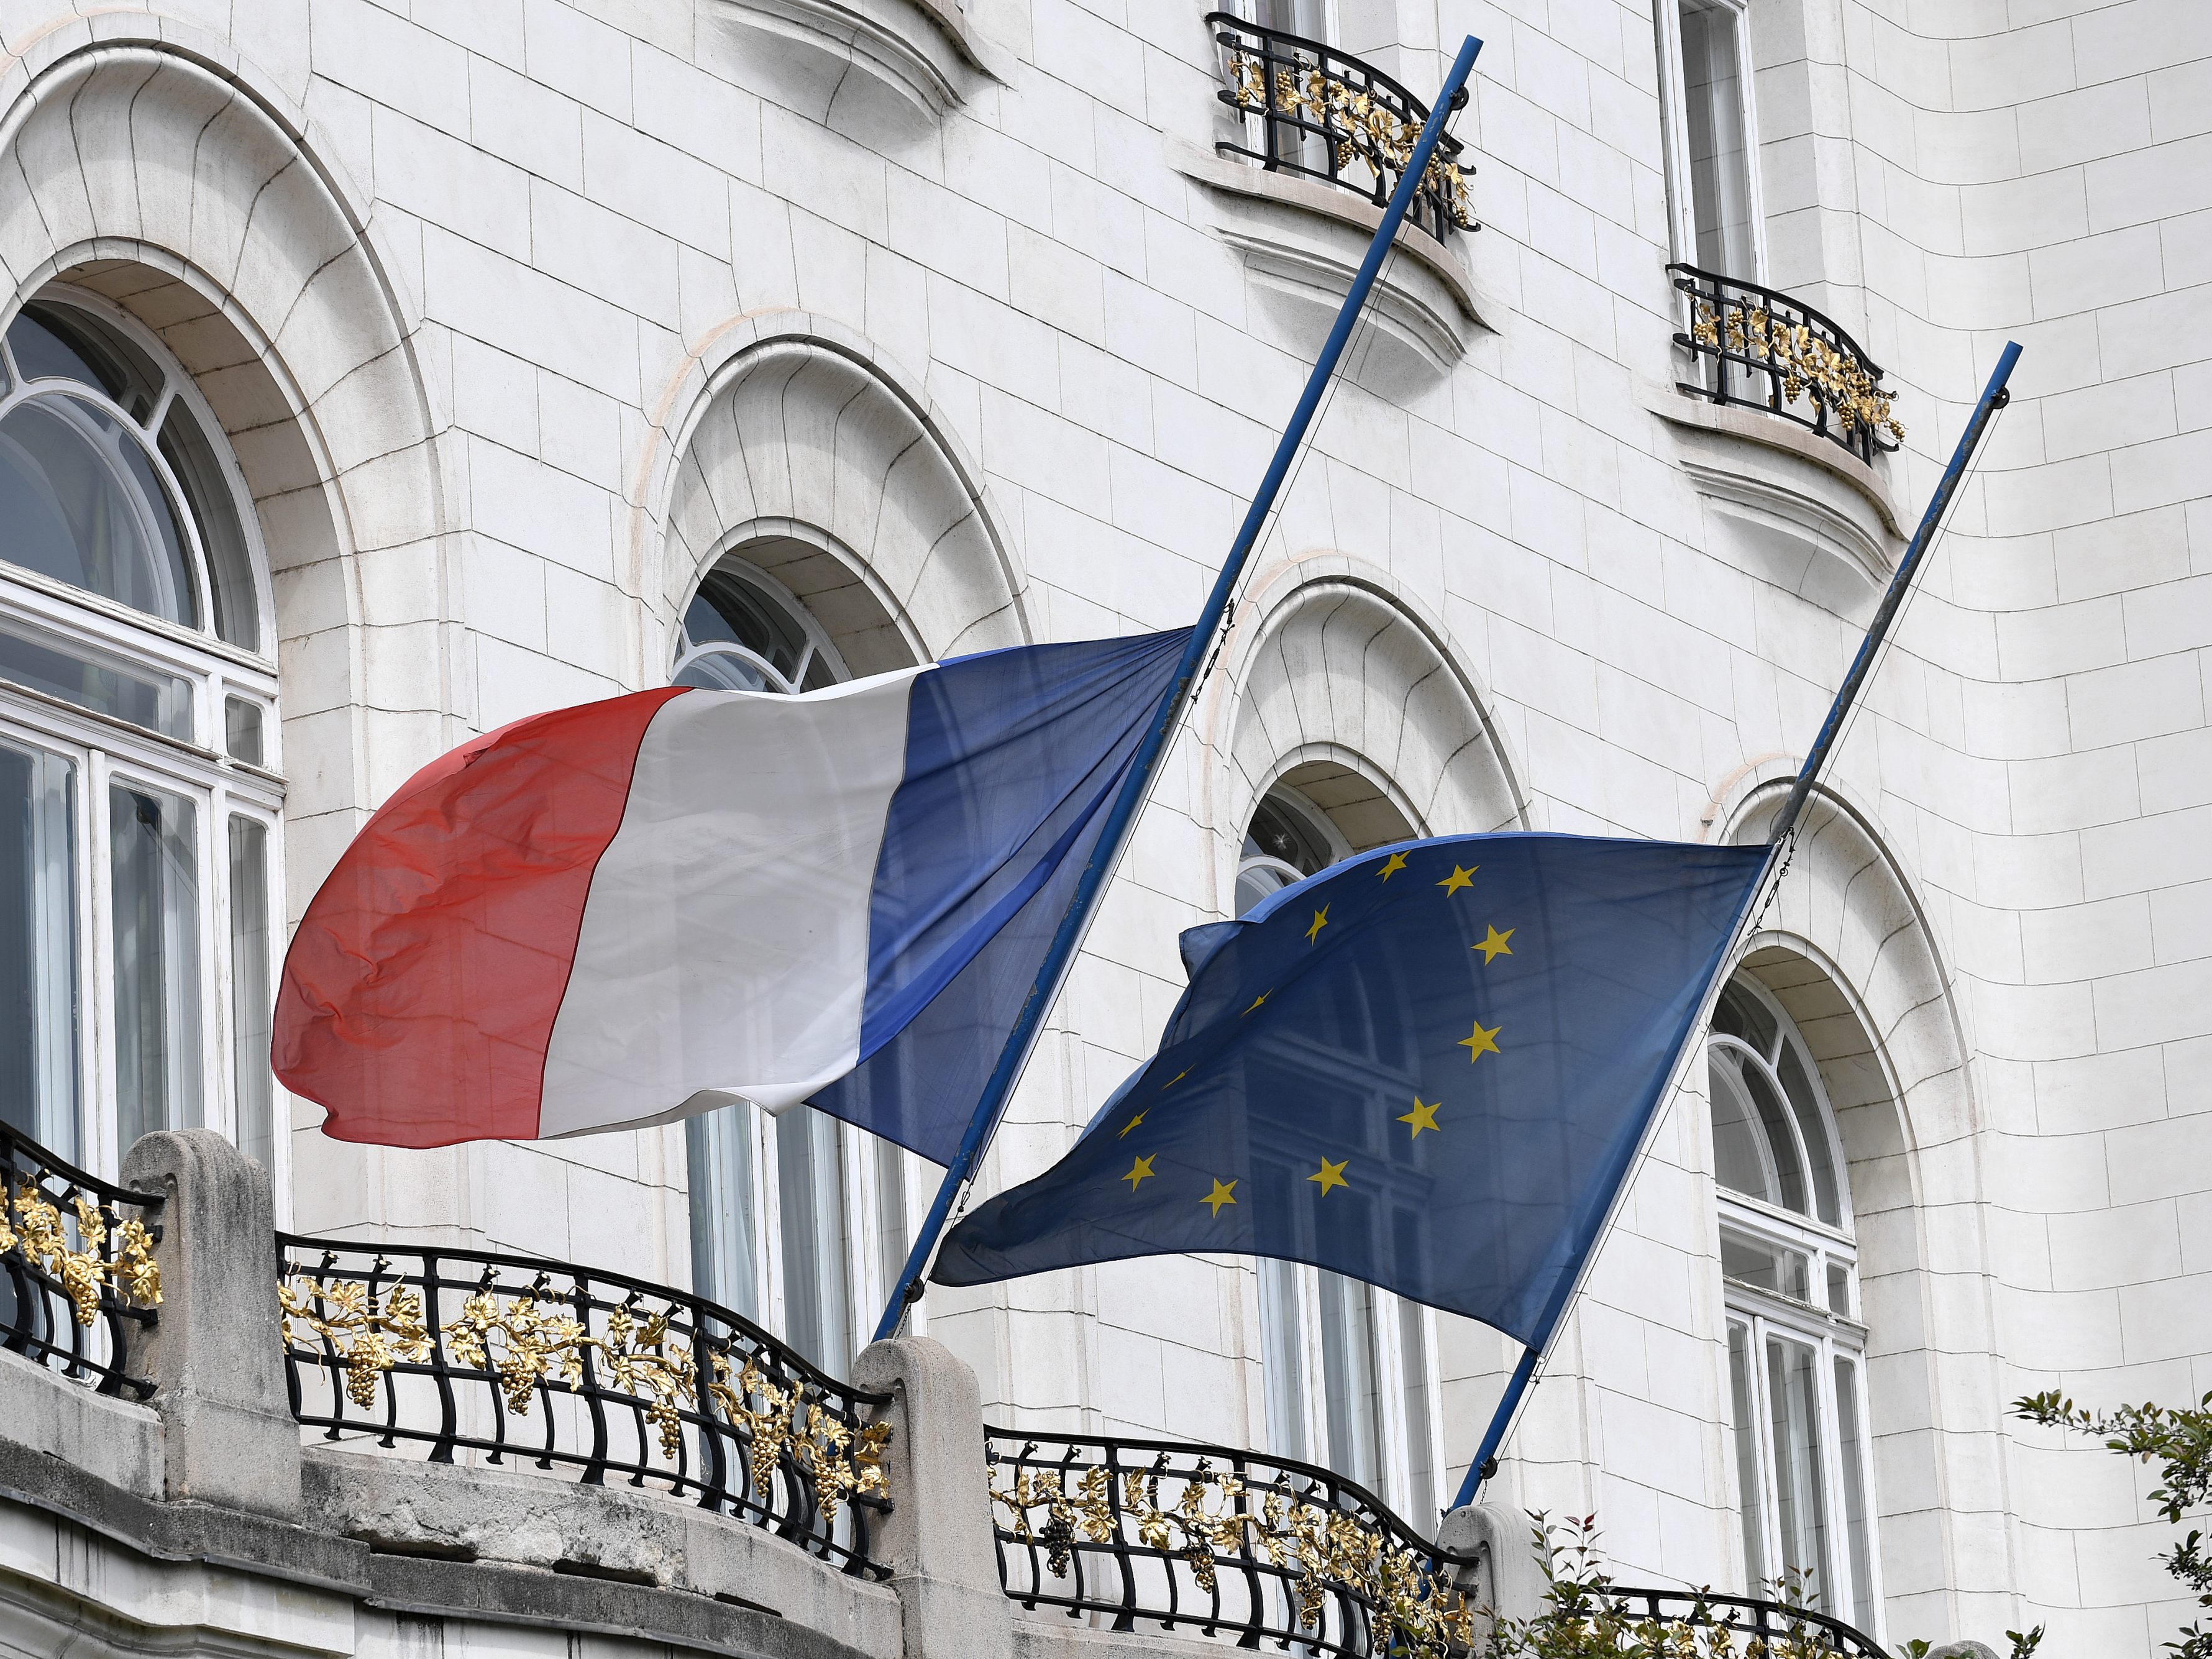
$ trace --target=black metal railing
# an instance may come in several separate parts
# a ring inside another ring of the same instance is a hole
[[[1676,289],[1686,297],[1686,324],[1673,340],[1692,358],[1696,378],[1677,382],[1681,392],[1721,404],[1756,408],[1800,424],[1870,464],[1876,452],[1895,450],[1905,433],[1891,410],[1891,393],[1881,385],[1883,372],[1843,329],[1822,313],[1778,291],[1676,263],[1667,268]]]
[[[1608,1584],[1602,1596],[1626,1620],[1660,1624],[1671,1631],[1729,1632],[1735,1640],[1726,1650],[1795,1656],[1838,1655],[1855,1659],[1889,1659],[1878,1642],[1841,1620],[1807,1607],[1709,1592],[1632,1588]]]
[[[355,1435],[387,1449],[403,1442],[427,1446],[428,1462],[453,1462],[463,1455],[573,1470],[586,1484],[619,1479],[746,1519],[859,1576],[889,1576],[871,1554],[871,1518],[891,1507],[882,1460],[891,1427],[873,1416],[890,1401],[827,1376],[739,1316],[697,1297],[615,1273],[527,1258],[461,1250],[410,1249],[278,1235],[288,1382],[295,1418],[335,1440]]]
[[[144,1400],[155,1392],[153,1382],[128,1373],[128,1334],[155,1322],[161,1287],[154,1254],[161,1228],[146,1218],[158,1214],[163,1199],[110,1184],[64,1162],[16,1130],[0,1123],[0,1346],[111,1395]]]
[[[1389,76],[1320,42],[1246,21],[1230,12],[1216,11],[1204,20],[1216,29],[1224,82],[1218,99],[1241,115],[1246,142],[1221,139],[1216,151],[1276,171],[1310,178],[1358,193],[1381,207],[1389,202],[1429,114],[1429,108]],[[1442,242],[1453,228],[1479,229],[1468,200],[1462,143],[1443,134],[1407,215],[1407,220]],[[1450,106],[1456,112],[1468,98],[1462,88]]]
[[[1237,1450],[1134,1439],[1032,1437],[987,1427],[986,1453],[1001,1581],[1007,1595],[1025,1609],[1059,1608],[1075,1619],[1098,1616],[1117,1631],[1188,1632],[1344,1659],[1444,1659],[1472,1650],[1480,1609],[1456,1582],[1477,1560],[1437,1551],[1366,1491],[1316,1467]]]

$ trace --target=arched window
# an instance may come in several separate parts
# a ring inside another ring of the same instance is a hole
[[[1263,1367],[1270,1445],[1279,1455],[1319,1462],[1376,1492],[1421,1524],[1438,1504],[1440,1424],[1431,1314],[1425,1308],[1358,1280],[1290,1261],[1259,1260]],[[1237,913],[1243,915],[1270,894],[1367,848],[1409,837],[1412,830],[1374,786],[1342,767],[1316,763],[1295,769],[1255,805],[1239,859],[1236,886]],[[1261,1188],[1269,1184],[1265,1169],[1255,1169]]]
[[[138,1134],[161,1127],[221,1128],[282,1179],[269,1044],[277,891],[276,684],[252,512],[217,424],[188,377],[150,334],[95,297],[52,287],[21,308],[0,338],[0,1116],[64,1157],[111,1171]]]
[[[1741,973],[1725,987],[1716,1008],[1708,1048],[1714,1163],[1719,1190],[1721,1260],[1727,1313],[1733,1435],[1747,1581],[1754,1587],[1787,1577],[1802,1577],[1812,1602],[1877,1635],[1880,1605],[1864,1377],[1865,1328],[1861,1322],[1848,1178],[1842,1149],[1815,1062],[1789,1014],[1753,976]]]
[[[921,1162],[891,1143],[804,1106],[773,1116],[742,1102],[687,1121],[694,1285],[702,1294],[777,1331],[817,1365],[842,1375],[868,1338],[911,1243],[908,1220],[920,1203]],[[671,683],[714,690],[788,694],[819,689],[848,678],[842,655],[820,623],[787,589],[743,558],[726,555],[710,568],[684,611],[671,664]]]

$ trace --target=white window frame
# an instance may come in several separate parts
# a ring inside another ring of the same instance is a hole
[[[1784,1044],[1792,1046],[1814,1099],[1835,1176],[1840,1225],[1715,1184],[1717,1226],[1775,1248],[1802,1253],[1808,1259],[1808,1303],[1722,1274],[1726,1323],[1747,1328],[1754,1439],[1759,1449],[1760,1524],[1768,1577],[1780,1571],[1782,1559],[1774,1409],[1765,1351],[1770,1334],[1810,1346],[1817,1353],[1826,1557],[1817,1569],[1827,1612],[1857,1623],[1856,1603],[1863,1599],[1874,1621],[1864,1633],[1881,1640],[1883,1598],[1867,1366],[1869,1339],[1858,1285],[1858,1255],[1844,1150],[1818,1066],[1789,1014],[1753,975],[1739,971],[1730,983],[1759,1002],[1778,1030],[1773,1060],[1733,1035],[1710,1032],[1707,1046],[1735,1050],[1759,1063],[1785,1103],[1783,1117],[1805,1172],[1808,1205],[1818,1210],[1802,1126],[1789,1102],[1776,1066]],[[1852,1365],[1853,1413],[1858,1435],[1860,1494],[1868,1534],[1867,1587],[1861,1597],[1850,1550],[1841,1411],[1835,1374],[1839,1358]],[[1843,1268],[1848,1310],[1838,1313],[1828,1305],[1830,1266]],[[1769,1593],[1744,1562],[1747,1591],[1757,1596]],[[1761,1136],[1761,1160],[1769,1156]]]
[[[246,544],[259,639],[274,641],[274,610],[257,512],[212,410],[167,348],[126,313],[97,295],[52,286],[31,297],[82,310],[131,339],[165,374],[165,386],[143,422],[92,387],[72,385],[70,392],[147,435],[143,452],[176,505],[204,631],[180,625],[0,560],[0,618],[22,623],[85,649],[184,679],[191,690],[192,738],[174,738],[0,681],[0,736],[15,745],[64,755],[72,764],[78,1028],[76,1164],[108,1179],[118,1179],[123,1153],[115,1106],[117,1041],[109,878],[107,869],[110,782],[131,783],[191,799],[194,807],[201,1036],[201,1125],[238,1139],[237,1099],[232,1072],[233,980],[228,837],[233,815],[260,822],[266,836],[267,982],[275,988],[283,946],[283,744],[275,655],[236,647],[215,635],[211,568],[181,484],[153,441],[175,399],[185,399],[213,447]],[[290,1221],[289,1096],[271,1079],[271,1180],[279,1226]],[[263,754],[258,766],[231,759],[225,750],[226,699],[238,696],[260,709]],[[55,385],[9,377],[0,416]]]
[[[1691,163],[1686,89],[1680,12],[1683,0],[1661,0],[1656,9],[1662,125],[1668,193],[1671,260],[1699,267]],[[1753,270],[1729,275],[1762,284],[1768,267],[1754,84],[1756,71],[1752,55],[1749,21],[1745,0],[1697,0],[1705,8],[1732,15],[1741,55],[1739,76]]]

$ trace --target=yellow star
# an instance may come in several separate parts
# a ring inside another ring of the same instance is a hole
[[[1498,954],[1512,954],[1508,942],[1516,930],[1509,929],[1501,933],[1492,924],[1488,927],[1486,939],[1472,947],[1483,952],[1486,966]]]
[[[1470,1048],[1470,1063],[1485,1053],[1499,1053],[1495,1039],[1500,1028],[1482,1028],[1478,1022],[1474,1024],[1472,1036],[1468,1039],[1461,1040],[1458,1045]]]
[[[1314,919],[1306,936],[1310,943],[1315,942],[1320,931],[1328,924],[1328,907],[1323,907],[1314,914]]]
[[[1142,1181],[1153,1176],[1152,1157],[1139,1157],[1134,1159],[1132,1170],[1120,1179],[1128,1182],[1132,1186],[1133,1194],[1136,1191]]]
[[[1480,866],[1463,868],[1455,866],[1452,874],[1444,880],[1437,884],[1449,894],[1472,885],[1472,875]]]
[[[1393,853],[1377,872],[1385,882],[1394,874],[1407,866],[1407,858],[1401,854]]]
[[[1178,1073],[1176,1078],[1170,1079],[1166,1085],[1163,1085],[1163,1089],[1170,1087],[1188,1075],[1188,1072],[1186,1070]]]
[[[1437,1121],[1435,1115],[1441,1103],[1423,1103],[1416,1095],[1412,1112],[1397,1117],[1396,1121],[1411,1125],[1412,1138],[1417,1139],[1419,1133],[1425,1129],[1440,1132],[1440,1127]]]
[[[1132,1118],[1116,1138],[1123,1138],[1145,1121],[1146,1114],[1141,1111]]]
[[[1320,1183],[1323,1196],[1334,1187],[1348,1186],[1343,1172],[1348,1160],[1332,1163],[1324,1158],[1319,1172],[1306,1178],[1309,1182]]]
[[[1212,1206],[1212,1214],[1217,1218],[1221,1207],[1236,1204],[1232,1191],[1238,1182],[1233,1180],[1224,1183],[1217,1178],[1212,1181],[1212,1192],[1198,1201]]]
[[[1272,994],[1272,989],[1260,994],[1252,1005],[1243,1012],[1246,1015],[1255,1011],[1264,1004]]]

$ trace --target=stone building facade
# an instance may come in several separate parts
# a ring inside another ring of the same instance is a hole
[[[2046,1653],[2148,1654],[2179,1620],[2141,1470],[2008,1420],[2008,1401],[2054,1385],[2087,1402],[2197,1397],[2212,1349],[2212,7],[2186,0],[1271,0],[1240,17],[1140,0],[179,0],[153,7],[0,0],[0,461],[1,994],[22,1042],[0,1071],[8,1122],[111,1180],[142,1132],[211,1127],[268,1168],[276,1224],[299,1233],[541,1256],[704,1290],[848,1376],[934,1174],[805,1112],[556,1143],[385,1152],[331,1143],[259,1064],[283,934],[365,816],[416,768],[467,737],[532,712],[670,681],[791,690],[981,647],[1180,626],[1192,617],[1374,222],[1369,174],[1293,124],[1237,110],[1238,52],[1297,35],[1423,94],[1465,33],[1486,42],[1456,132],[1474,228],[1410,229],[1243,592],[1229,632],[990,1156],[987,1189],[1043,1169],[1150,1046],[1182,986],[1175,938],[1298,872],[1407,836],[1515,829],[1705,840],[1762,836],[2002,343],[2027,347],[2008,409],[1823,788],[1710,1043],[1675,1098],[1487,1495],[1502,1510],[1598,1515],[1624,1577],[1731,1588],[1812,1565],[1832,1610],[1887,1641],[2050,1626]],[[1249,1446],[1340,1468],[1425,1528],[1458,1484],[1514,1356],[1493,1334],[1306,1271],[1179,1257],[928,1296],[914,1323],[970,1367],[993,1424]],[[1686,283],[1706,295],[1715,347],[1798,304],[1846,363],[1880,364],[1898,430],[1719,402]],[[252,1634],[271,1650],[350,1651],[335,1625]],[[116,1646],[198,1624],[154,1595]],[[36,1552],[0,1557],[0,1588],[40,1578]],[[21,1534],[40,1502],[11,1486],[0,1507]]]

